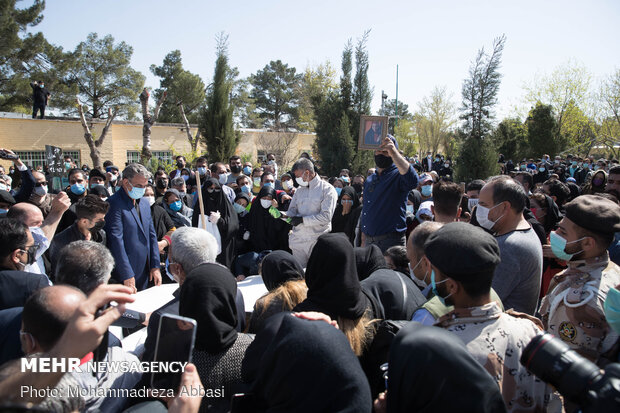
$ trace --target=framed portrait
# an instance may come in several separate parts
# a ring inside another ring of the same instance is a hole
[[[360,130],[358,144],[358,148],[361,149],[373,150],[378,149],[384,139],[387,135],[388,125],[388,116],[372,116],[362,115],[360,121]]]

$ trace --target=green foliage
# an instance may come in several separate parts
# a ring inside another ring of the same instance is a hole
[[[233,84],[233,89],[231,95],[231,102],[234,108],[234,112],[233,116],[235,121],[239,126],[247,128],[260,128],[263,122],[256,109],[256,105],[248,90],[250,84],[249,79],[236,79]]]
[[[69,85],[76,85],[79,91],[80,100],[89,106],[89,114],[94,118],[102,118],[106,113],[108,108],[118,107],[120,113],[131,119],[138,110],[138,97],[144,86],[145,76],[130,67],[130,61],[134,49],[123,41],[114,45],[114,37],[108,35],[100,39],[96,33],[90,33],[85,42],[79,43],[69,59],[69,75],[67,81]]]
[[[413,129],[413,121],[409,119],[405,118],[399,120],[398,124],[395,128],[394,135],[399,145],[400,150],[408,157],[415,155],[416,151],[416,142],[415,135]]]
[[[151,65],[150,69],[153,74],[161,78],[160,83],[160,87],[154,91],[155,100],[158,101],[161,97],[164,91],[167,91],[167,97],[162,104],[157,122],[166,123],[184,123],[177,104],[182,103],[187,117],[190,123],[196,123],[198,119],[198,112],[205,99],[205,86],[200,76],[183,69],[180,50],[174,50],[166,55],[161,66]]]
[[[379,115],[384,116],[389,116],[388,127],[388,133],[395,135],[396,115],[397,115],[396,110],[398,110],[398,121],[399,123],[404,120],[412,120],[413,116],[409,111],[409,106],[405,103],[398,101],[398,105],[396,107],[396,99],[392,99],[385,102],[383,110],[379,109]]]
[[[340,80],[340,96],[342,108],[347,111],[349,111],[353,104],[353,87],[351,79],[352,73],[352,62],[353,46],[350,38],[345,45],[342,55],[341,69],[342,73]]]
[[[465,182],[469,182],[475,179],[486,179],[487,177],[499,174],[498,155],[492,143],[489,139],[480,140],[473,136],[467,136],[459,150],[459,154],[455,166],[455,176],[457,181]]]
[[[348,116],[341,108],[341,102],[336,94],[330,94],[327,98],[323,100],[315,110],[316,118],[316,129],[317,137],[315,142],[319,157],[321,161],[321,173],[334,176],[343,168],[349,168],[354,152],[354,141],[350,133],[350,128]]]
[[[206,144],[208,152],[209,162],[227,160],[234,154],[241,136],[239,132],[234,130],[233,123],[233,108],[229,100],[232,87],[230,76],[230,68],[228,64],[227,36],[219,36],[217,47],[217,56],[212,87],[208,90],[206,101],[206,107],[202,110],[199,125],[202,138]]]
[[[317,101],[321,101],[329,95],[337,90],[336,77],[336,71],[331,65],[329,61],[312,68],[308,66],[304,72],[297,87],[296,93],[299,98],[298,114],[299,118],[298,127],[300,130],[314,132],[316,126],[313,102]]]
[[[527,143],[530,150],[527,154],[531,157],[539,156],[544,153],[549,154],[554,154],[559,153],[564,145],[565,141],[557,132],[557,122],[553,113],[553,109],[551,105],[546,105],[539,102],[530,112],[526,121],[527,127]]]
[[[418,109],[412,117],[414,134],[419,142],[419,150],[425,154],[428,150],[436,154],[442,146],[447,156],[452,156],[454,146],[450,129],[454,124],[455,111],[454,106],[451,100],[451,95],[448,94],[445,86],[441,87],[435,86],[429,97],[424,97],[418,105]]]
[[[526,125],[519,118],[508,118],[501,121],[496,128],[491,136],[493,142],[499,153],[503,154],[506,160],[510,159],[516,161],[522,159],[530,154],[530,146],[528,140],[528,133]],[[556,153],[554,152],[543,152],[540,153]]]
[[[259,115],[263,120],[263,125],[279,131],[295,127],[298,120],[298,97],[295,92],[300,78],[296,73],[296,69],[285,64],[281,60],[272,61],[261,70],[251,76],[250,81],[252,88],[251,97],[256,105]]]

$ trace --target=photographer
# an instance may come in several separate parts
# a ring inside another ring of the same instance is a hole
[[[30,85],[33,90],[33,113],[32,118],[35,119],[38,111],[40,112],[40,119],[44,119],[45,112],[45,108],[49,102],[49,98],[51,94],[45,86],[43,81],[35,81],[30,83]]]
[[[620,267],[610,261],[607,250],[614,237],[614,232],[620,231],[620,206],[613,202],[598,196],[584,194],[565,205],[566,212],[556,231],[550,234],[550,246],[543,246],[559,259],[567,261],[568,268],[554,276],[549,287],[549,291],[542,301],[540,313],[546,331],[559,337],[572,349],[602,367],[609,362],[617,359],[617,351],[611,351],[619,337],[610,327],[605,318],[603,306],[609,290],[620,283]]]

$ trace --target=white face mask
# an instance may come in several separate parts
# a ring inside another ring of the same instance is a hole
[[[117,176],[115,174],[111,174],[111,177],[109,179],[110,182],[115,182],[117,180]]]
[[[155,197],[151,196],[144,196],[143,199],[147,200],[149,204],[149,206],[152,206],[155,202]]]
[[[224,173],[219,175],[219,183],[223,185],[225,185],[228,179],[228,174],[226,173]]]
[[[41,185],[43,186],[39,186],[35,187],[33,191],[35,195],[41,197],[45,196],[48,192],[48,186],[46,185]]]
[[[7,190],[7,186],[5,184],[1,183],[0,184],[0,190],[8,191]]]
[[[479,199],[475,198],[476,199],[471,198],[469,199],[468,200],[468,207],[470,211],[472,211],[474,207],[478,204]]]
[[[500,205],[499,204],[489,209],[481,205],[478,205],[476,211],[476,217],[479,224],[484,228],[488,230],[492,230],[496,223],[504,216],[503,214],[494,221],[488,220],[488,215],[490,211]]]
[[[423,288],[427,288],[428,284],[426,280],[428,276],[428,270],[426,273],[423,280],[418,279],[414,274],[414,270],[419,266],[422,261],[422,259],[420,259],[416,265],[412,268],[411,267],[409,263],[408,266],[410,271],[410,275],[413,281],[419,286]]]
[[[263,208],[267,209],[271,206],[272,202],[271,200],[261,199],[260,201]]]
[[[307,187],[309,184],[309,182],[305,182],[303,179],[303,175],[300,177],[296,177],[296,181],[299,185],[303,187]]]
[[[284,190],[289,190],[290,188],[288,181],[282,181],[282,183],[281,183]]]

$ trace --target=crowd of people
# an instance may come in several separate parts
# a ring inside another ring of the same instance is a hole
[[[273,153],[260,163],[245,162],[238,156],[210,164],[204,156],[190,161],[179,155],[172,170],[151,171],[136,162],[120,168],[107,161],[100,168],[78,167],[70,157],[64,157],[68,187],[54,192],[44,167],[29,168],[17,157],[9,174],[0,168],[0,327],[0,401],[6,406],[54,411],[363,412],[439,411],[494,412],[573,411],[577,406],[524,367],[519,360],[531,340],[547,331],[602,369],[620,359],[620,162],[569,155],[523,160],[517,164],[500,156],[501,174],[464,183],[453,182],[452,162],[439,154],[407,159],[399,150],[396,140],[388,134],[374,154],[375,167],[357,175],[344,168],[334,177],[323,176],[319,165],[306,152],[289,168],[280,168]],[[196,320],[196,345],[174,396],[159,398],[152,390],[139,397],[113,397],[108,394],[48,397],[20,392],[21,385],[57,388],[148,389],[151,384],[146,374],[30,373],[18,370],[20,357],[79,357],[82,363],[155,360],[158,323],[165,313]],[[173,299],[146,316],[132,330],[146,329],[144,346],[128,352],[107,328],[118,320],[138,292],[167,283],[178,283]],[[268,291],[254,303],[251,313],[238,283],[258,275]],[[223,388],[218,398],[182,392],[183,387]],[[101,313],[96,311],[112,301],[118,304]]]

